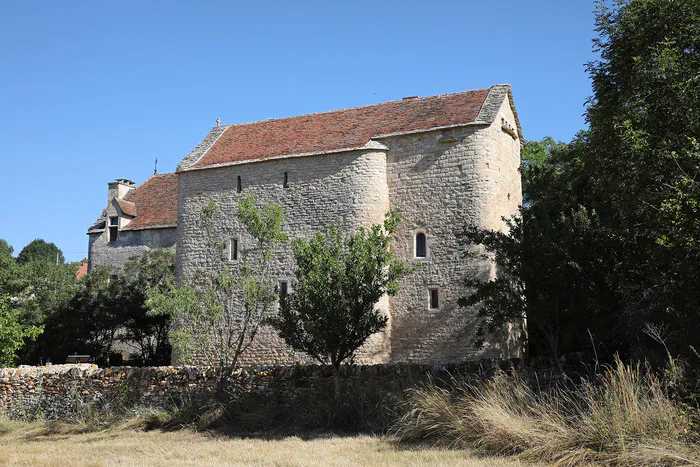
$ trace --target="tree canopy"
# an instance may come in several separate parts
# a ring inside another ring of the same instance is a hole
[[[523,151],[524,204],[517,219],[512,219],[510,234],[468,228],[465,233],[466,243],[481,243],[493,254],[502,276],[489,284],[470,282],[463,304],[479,304],[487,331],[527,315],[532,351],[546,341],[545,349],[557,359],[560,352],[587,351],[610,357],[616,352],[647,358],[654,343],[642,333],[647,322],[662,326],[668,330],[667,341],[674,354],[693,355],[691,346],[699,349],[700,337],[695,331],[700,320],[700,195],[700,80],[700,1],[631,0],[597,3],[595,48],[601,58],[586,65],[594,87],[586,114],[589,127],[567,144],[554,144],[551,138],[526,144]]]
[[[16,259],[19,264],[25,264],[31,262],[46,262],[56,264],[63,264],[65,261],[63,253],[54,243],[49,243],[42,239],[35,239],[23,248]]]
[[[14,364],[17,358],[19,350],[25,345],[25,339],[35,339],[42,331],[42,327],[23,324],[20,319],[19,310],[13,309],[10,305],[11,301],[9,297],[4,297],[0,296],[0,368],[10,366]]]
[[[130,364],[141,365],[166,365],[170,363],[171,348],[167,338],[170,322],[167,316],[151,316],[145,305],[148,292],[152,290],[163,290],[174,278],[174,254],[166,250],[155,249],[129,259],[120,272],[118,281],[112,277],[113,271],[107,267],[95,267],[78,282],[72,295],[61,303],[46,319],[45,332],[37,342],[41,361],[63,362],[69,354],[76,353],[89,355],[100,364],[107,365],[113,358],[116,344],[127,350],[127,358]]]
[[[292,292],[281,300],[279,314],[270,320],[271,325],[277,329],[280,335],[292,348],[306,353],[321,363],[332,365],[336,381],[336,399],[339,399],[339,365],[351,356],[371,335],[385,328],[387,318],[376,305],[384,294],[395,295],[399,288],[399,280],[411,270],[401,261],[395,259],[389,248],[391,236],[396,230],[399,220],[398,214],[392,211],[387,214],[383,225],[378,223],[347,238],[338,226],[332,225],[309,240],[297,239],[293,242],[293,252],[297,267]]]

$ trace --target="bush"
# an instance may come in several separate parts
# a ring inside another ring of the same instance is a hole
[[[676,465],[700,462],[700,452],[691,442],[693,427],[690,416],[664,393],[662,382],[646,368],[628,366],[617,360],[615,366],[609,368],[593,382],[585,381],[574,387],[560,387],[541,392],[534,391],[515,374],[502,373],[481,385],[463,384],[450,390],[439,387],[431,382],[410,390],[404,406],[404,415],[394,423],[394,431],[402,441],[426,441],[474,449],[485,454],[512,455],[528,460],[575,464],[598,462],[614,465]]]

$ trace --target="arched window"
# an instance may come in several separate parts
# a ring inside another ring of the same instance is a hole
[[[427,253],[426,239],[426,235],[422,232],[417,232],[415,239],[415,258],[425,258]]]

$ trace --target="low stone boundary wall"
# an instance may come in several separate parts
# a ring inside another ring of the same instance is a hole
[[[181,402],[186,398],[209,397],[213,394],[215,383],[212,369],[192,367],[124,367],[99,368],[90,364],[71,364],[35,367],[26,366],[0,369],[0,416],[16,419],[67,419],[75,416],[80,408],[109,409],[110,403],[114,406],[127,401],[135,407],[148,408],[163,408]],[[497,368],[510,366],[509,362],[484,361],[483,362],[436,366],[413,364],[397,364],[362,366],[342,366],[341,371],[344,387],[360,388],[369,384],[378,385],[383,390],[398,392],[430,376],[438,379],[447,380],[477,373],[492,373]],[[333,379],[330,368],[318,365],[255,367],[241,369],[232,380],[237,389],[257,393],[293,403],[295,399],[322,391],[332,392]]]

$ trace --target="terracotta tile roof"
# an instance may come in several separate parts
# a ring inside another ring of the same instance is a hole
[[[78,281],[80,279],[87,274],[88,270],[88,263],[84,262],[77,269],[75,273],[75,277]]]
[[[129,216],[134,217],[136,216],[136,205],[132,202],[128,201],[124,199],[116,199],[116,201],[123,213]]]
[[[368,106],[244,124],[228,125],[218,138],[191,167],[196,168],[286,155],[325,152],[364,147],[373,137],[475,122],[490,88],[422,98],[411,98]]]
[[[124,212],[130,215],[122,206],[122,202],[126,201],[135,208],[135,217],[123,230],[133,230],[156,227],[173,226],[177,225],[177,175],[173,173],[153,175],[142,184],[127,194],[123,200],[117,200]]]

